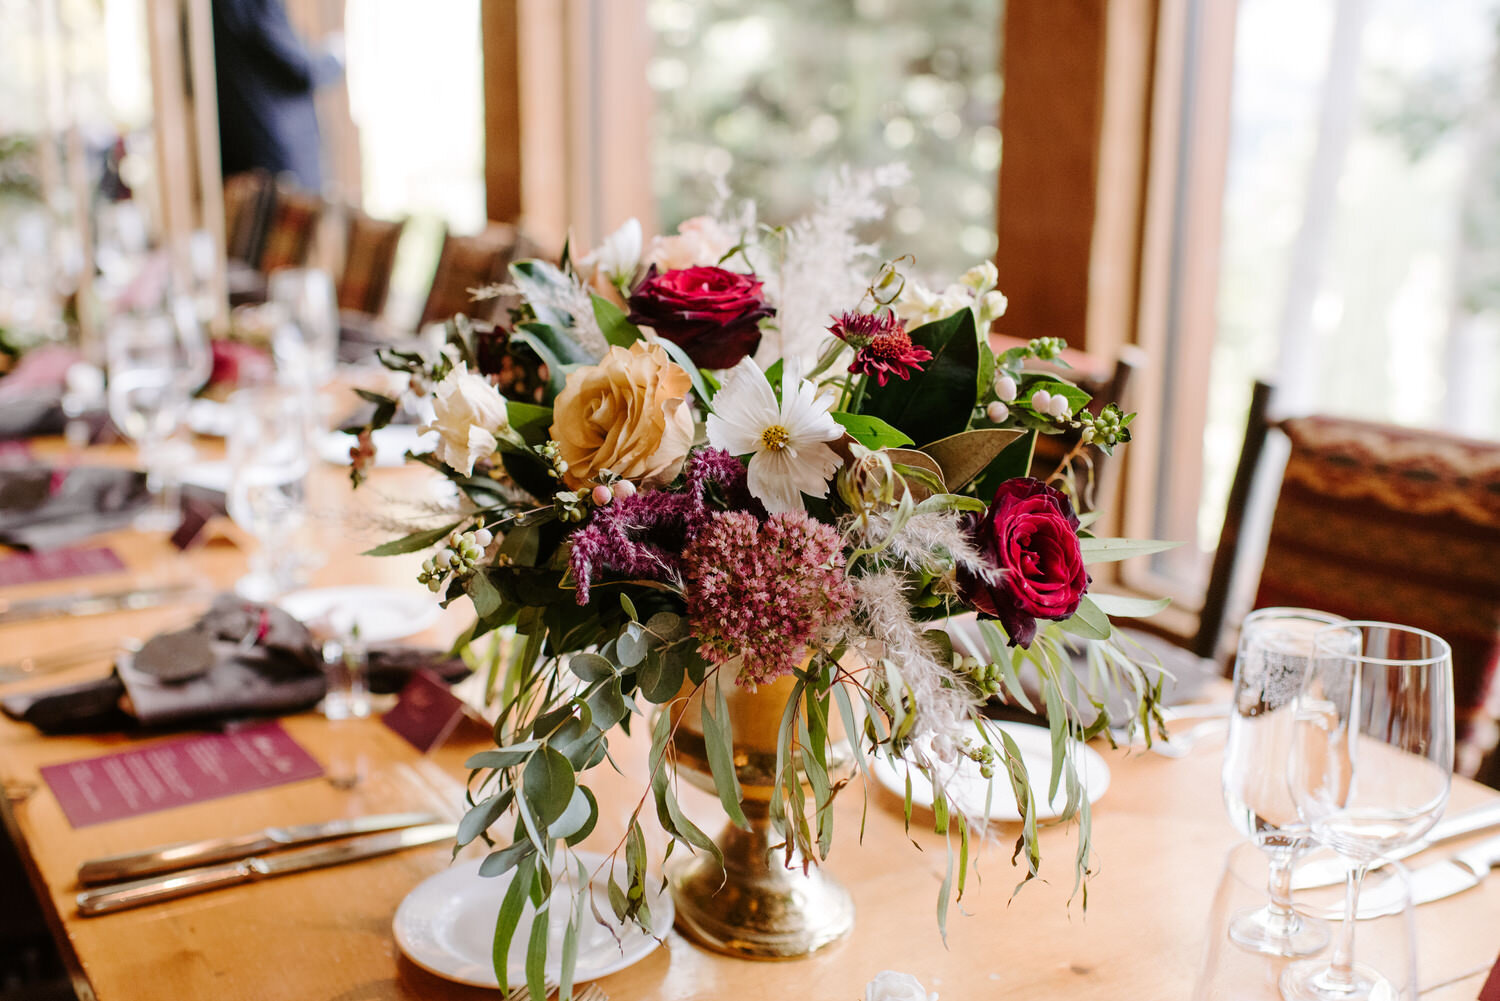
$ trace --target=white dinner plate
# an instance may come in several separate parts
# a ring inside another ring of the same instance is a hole
[[[405,454],[410,451],[416,454],[425,454],[434,450],[437,443],[436,432],[419,433],[415,426],[402,424],[379,428],[372,433],[372,443],[376,449],[375,467],[398,467],[405,463]],[[317,440],[317,450],[320,457],[330,465],[348,466],[350,460],[349,450],[355,443],[355,435],[335,430],[322,435]]]
[[[495,921],[512,873],[492,878],[479,876],[480,859],[457,863],[420,883],[399,905],[392,925],[398,947],[415,964],[440,977],[472,986],[498,988],[492,958]],[[607,902],[607,872],[601,872],[594,882],[600,912],[612,925],[599,925],[585,906],[576,962],[575,984],[601,978],[639,962],[659,946],[659,940],[632,923],[618,924]],[[506,976],[512,987],[525,981],[524,965],[534,910],[528,902],[512,939]],[[648,878],[649,907],[656,935],[664,935],[671,926],[674,913],[670,895],[661,889],[661,880]],[[566,920],[554,920],[548,926],[549,938],[546,979],[554,984],[559,978],[561,949]],[[604,857],[583,851],[575,853],[591,875],[603,864]],[[559,880],[557,893],[566,892]]]
[[[1036,805],[1037,820],[1057,818],[1066,804],[1065,780],[1060,779],[1057,794],[1050,803],[1045,800],[1052,764],[1051,734],[1047,728],[1019,723],[986,721],[986,726],[1009,734],[1021,752]],[[959,755],[948,789],[950,797],[971,819],[984,816],[984,805],[990,782],[981,775],[977,763]],[[1087,799],[1092,804],[1103,796],[1110,783],[1110,772],[1103,758],[1091,748],[1075,742],[1073,749]],[[998,749],[988,819],[1003,821],[1019,821],[1023,819],[1016,808],[1015,797],[1002,762],[998,758],[999,738],[997,733],[992,741]],[[905,761],[894,766],[882,756],[871,761],[871,770],[877,780],[896,796],[904,798],[908,767]],[[930,809],[933,803],[933,787],[919,769],[910,768],[913,805]]]
[[[377,587],[328,587],[292,592],[280,598],[276,603],[295,619],[309,626],[328,618],[341,619],[358,625],[360,639],[367,643],[385,642],[404,638],[423,631],[434,623],[442,612],[436,597],[424,591]],[[348,628],[342,623],[335,623],[341,628]]]

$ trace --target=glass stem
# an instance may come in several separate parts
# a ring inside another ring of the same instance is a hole
[[[1367,865],[1358,863],[1351,867],[1347,876],[1345,914],[1328,968],[1322,978],[1324,987],[1336,991],[1351,991],[1357,986],[1353,969],[1358,900]]]
[[[1286,938],[1296,931],[1300,922],[1292,905],[1291,886],[1293,862],[1296,854],[1296,846],[1275,850],[1270,853],[1268,872],[1268,924],[1273,934]]]

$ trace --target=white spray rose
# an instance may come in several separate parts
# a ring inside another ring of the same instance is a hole
[[[982,328],[1004,315],[1008,307],[1008,300],[1006,296],[997,290],[990,290],[979,297],[978,314],[977,321]]]
[[[993,261],[986,261],[971,268],[960,277],[960,283],[980,293],[993,289],[998,282],[998,271]]]
[[[602,273],[611,283],[620,284],[629,281],[634,275],[639,265],[643,246],[642,224],[635,218],[630,218],[619,228],[604,239],[602,243],[580,261],[580,266],[587,272]]]
[[[706,215],[688,219],[679,225],[677,234],[672,236],[658,236],[653,240],[649,261],[663,271],[676,270],[702,266],[718,266],[721,260],[738,243],[734,236],[715,219]]]
[[[505,400],[484,376],[468,372],[465,365],[459,364],[435,387],[433,399],[434,421],[419,428],[421,432],[436,431],[440,438],[434,453],[443,462],[466,475],[471,475],[476,461],[490,456],[497,450],[498,436],[515,437],[509,426]]]
[[[920,981],[910,974],[887,970],[879,973],[867,986],[865,992],[865,1001],[937,1001],[939,995],[935,992],[927,993]]]
[[[950,285],[941,293],[935,293],[914,282],[908,282],[900,298],[893,307],[895,314],[906,323],[908,328],[912,328],[941,320],[973,305],[974,299],[972,290],[961,284]]]

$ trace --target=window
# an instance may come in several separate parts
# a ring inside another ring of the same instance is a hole
[[[651,0],[647,11],[657,47],[646,73],[657,100],[651,154],[660,225],[666,231],[703,209],[710,197],[703,179],[726,171],[734,193],[759,201],[763,220],[790,221],[808,209],[820,175],[843,163],[867,168],[901,160],[911,168],[913,180],[895,191],[890,213],[863,233],[891,253],[911,252],[919,271],[949,279],[975,262],[993,257],[996,247],[995,194],[1001,135],[996,127],[1001,91],[999,63],[1000,3],[996,0],[757,0],[750,2]]]

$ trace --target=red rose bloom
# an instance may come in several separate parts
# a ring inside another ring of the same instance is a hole
[[[695,267],[658,273],[654,265],[629,297],[630,322],[650,326],[660,336],[680,346],[697,366],[710,369],[728,369],[756,350],[760,341],[759,321],[776,313],[764,300],[760,279],[716,267]]]
[[[1036,634],[1036,619],[1064,620],[1076,613],[1090,580],[1083,563],[1077,532],[1079,522],[1066,495],[1038,480],[1021,476],[1002,483],[986,513],[968,517],[966,528],[980,551],[997,571],[990,581],[961,570],[958,579],[962,598],[986,618],[998,619],[1010,636],[1010,644],[1028,647]]]

